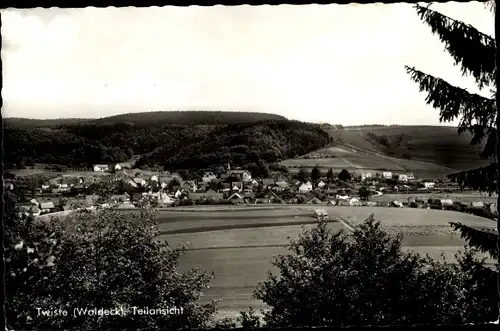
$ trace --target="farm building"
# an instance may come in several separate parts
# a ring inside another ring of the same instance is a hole
[[[405,182],[407,182],[409,179],[407,174],[399,174],[398,177],[398,181]]]
[[[304,193],[312,191],[312,184],[309,182],[305,183],[303,183],[299,188],[299,193]]]
[[[383,172],[382,176],[387,179],[391,179],[393,175],[392,172]]]
[[[435,183],[433,182],[424,182],[423,185],[424,183],[424,187],[428,189],[433,188],[435,187]]]
[[[326,186],[326,185],[327,184],[322,181],[320,181],[317,185],[317,187],[321,189],[322,188]]]
[[[98,165],[94,165],[93,170],[96,172],[100,172],[109,171],[109,167],[108,165],[100,164],[96,164]]]
[[[451,199],[440,199],[442,207],[443,206],[449,206],[453,205],[453,200]]]
[[[361,177],[362,180],[366,180],[367,179],[372,178],[372,173],[370,172],[362,172]]]

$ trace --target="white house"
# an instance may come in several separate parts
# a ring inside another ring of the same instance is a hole
[[[398,177],[398,181],[404,182],[408,182],[409,179],[407,174],[399,174]]]
[[[372,173],[370,172],[362,172],[361,176],[362,180],[365,180],[369,178],[372,178]]]
[[[150,181],[154,181],[157,182],[158,180],[158,176],[156,175],[152,175],[150,179]]]
[[[392,172],[383,172],[382,176],[387,179],[391,179],[392,177]]]
[[[246,182],[247,181],[251,181],[252,179],[252,177],[249,171],[245,170],[230,170],[228,174],[229,176],[234,175],[241,176],[241,180]]]
[[[336,199],[341,200],[348,200],[349,198],[349,196],[347,195],[344,196],[340,195],[336,195]]]
[[[170,197],[170,196],[165,193],[161,193],[160,192],[158,201],[165,205],[172,205],[175,201],[176,200]]]
[[[146,185],[146,181],[143,178],[137,177],[132,180],[138,185],[144,186]]]
[[[53,203],[54,202],[42,202],[40,205],[41,212],[46,213],[53,211],[55,207]]]
[[[411,180],[415,179],[415,177],[413,173],[408,173],[407,176],[409,180]]]
[[[179,190],[177,190],[174,195],[175,198],[179,198],[181,196],[182,192]]]
[[[213,180],[217,180],[217,176],[212,172],[205,172],[202,177],[202,182],[209,183]]]
[[[304,193],[312,191],[312,186],[311,182],[308,181],[307,183],[303,183],[299,188],[299,193]]]
[[[484,207],[484,203],[481,201],[474,201],[471,203],[472,207],[477,208],[482,208]]]
[[[102,164],[98,164],[93,166],[95,167],[93,168],[95,172],[100,172],[109,171],[109,166],[107,165]]]
[[[352,197],[349,201],[349,205],[354,206],[359,206],[360,204],[360,203],[359,199],[353,197],[353,199]]]
[[[451,199],[440,199],[442,207],[443,206],[449,206],[453,205],[453,200]]]
[[[253,179],[251,183],[252,186],[258,186],[259,184],[257,180]]]
[[[317,185],[318,188],[322,188],[327,184],[322,181],[320,181]]]
[[[122,170],[122,168],[120,164],[116,164],[114,167],[114,170],[118,171]]]
[[[435,183],[433,182],[424,182],[424,187],[430,189],[428,188],[433,188],[435,187]]]

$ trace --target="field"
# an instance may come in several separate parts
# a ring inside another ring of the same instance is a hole
[[[297,172],[299,167],[312,168],[317,165],[324,170],[331,168],[338,172],[342,169],[347,169],[354,172],[387,170],[394,171],[405,171],[412,172],[418,177],[442,177],[448,174],[489,164],[489,161],[480,160],[479,155],[483,145],[470,146],[470,134],[458,135],[457,129],[452,127],[426,126],[390,126],[386,127],[365,127],[328,130],[329,134],[338,141],[335,146],[328,147],[308,154],[314,158],[298,158],[286,160],[280,163],[289,167],[291,172]],[[373,144],[365,139],[367,132],[388,136],[404,134],[410,137],[408,142],[412,147],[410,153],[411,159],[403,159],[388,156],[383,147]]]
[[[301,222],[305,228],[312,228],[316,222],[312,215],[315,206],[285,206],[266,210],[262,208],[220,211],[159,211],[159,226],[164,233],[161,237],[174,246],[186,243],[188,251],[181,261],[181,270],[187,270],[193,267],[198,267],[214,272],[215,278],[204,294],[203,301],[219,299],[220,317],[233,315],[249,306],[260,309],[263,304],[251,296],[257,284],[265,279],[268,271],[275,272],[270,263],[274,255],[286,253],[285,245],[289,242],[289,237],[294,238],[302,231]],[[485,227],[496,227],[493,221],[467,214],[447,211],[416,209],[407,209],[364,207],[332,207],[323,207],[329,214],[332,220],[329,226],[334,230],[347,229],[340,220],[344,220],[353,225],[359,224],[373,212],[386,230],[404,235],[403,244],[406,250],[412,250],[439,259],[442,252],[447,259],[453,260],[455,254],[465,243],[447,223],[451,221],[458,221],[472,226]]]
[[[484,203],[496,203],[497,199],[496,195],[490,197],[486,194],[481,195],[479,192],[465,192],[443,193],[422,193],[417,192],[413,193],[384,194],[380,196],[375,196],[370,198],[370,201],[381,202],[390,202],[395,200],[402,201],[407,201],[407,199],[411,197],[421,199],[426,201],[430,198],[437,199],[452,199],[456,201],[468,204],[472,202],[478,201],[482,201]]]

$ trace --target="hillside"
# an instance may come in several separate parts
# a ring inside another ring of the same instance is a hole
[[[263,121],[270,120],[287,120],[282,116],[273,114],[249,112],[234,112],[212,111],[158,111],[154,112],[130,113],[95,119],[80,119],[76,118],[70,119],[50,119],[44,120],[38,119],[16,118],[4,118],[4,123],[5,127],[14,128],[41,127],[51,127],[63,125],[78,124],[91,124],[104,125],[121,124],[125,123],[137,125],[148,125],[148,126],[169,124],[192,125],[224,125]]]
[[[287,160],[281,163],[296,169],[301,166],[310,167],[317,165],[324,168],[340,169],[344,168],[356,171],[369,170],[411,171],[421,176],[441,176],[458,171],[477,167],[489,164],[489,160],[481,160],[479,156],[484,144],[474,146],[470,144],[471,138],[470,134],[458,135],[456,128],[440,126],[360,126],[326,130],[336,143],[327,148],[319,150],[297,159]]]
[[[53,121],[46,125],[37,127],[28,121],[28,125],[18,127],[6,125],[4,132],[4,157],[6,168],[31,166],[35,163],[48,164],[59,164],[74,168],[90,168],[93,164],[121,162],[128,160],[135,155],[143,155],[136,164],[140,166],[163,167],[169,170],[203,170],[209,168],[214,170],[230,162],[234,166],[253,168],[256,173],[269,171],[268,166],[278,161],[313,151],[326,146],[329,141],[328,133],[322,130],[319,125],[287,120],[280,116],[267,114],[225,112],[170,112],[176,116],[168,118],[169,123],[161,123],[163,117],[167,122],[166,111],[155,115],[147,114],[131,114],[74,124],[63,124],[55,125]]]

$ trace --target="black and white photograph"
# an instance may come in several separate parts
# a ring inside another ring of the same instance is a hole
[[[450,325],[499,325],[500,301],[497,154],[500,149],[496,100],[495,1],[478,2],[205,6],[1,9],[5,296],[6,331],[30,330],[181,329],[208,329]]]

